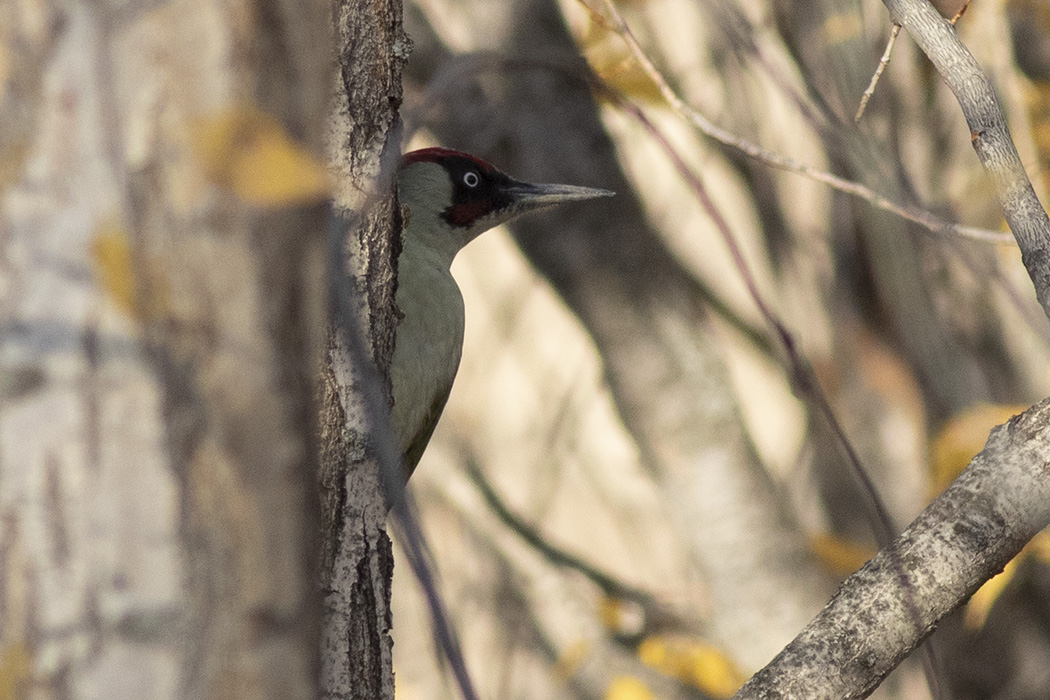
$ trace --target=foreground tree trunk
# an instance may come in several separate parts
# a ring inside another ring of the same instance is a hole
[[[365,4],[340,0],[333,4],[338,46],[338,62],[328,139],[329,157],[341,186],[335,194],[335,217],[331,232],[333,318],[323,375],[321,457],[322,544],[321,579],[325,597],[322,686],[323,697],[393,699],[393,679],[390,632],[390,587],[393,568],[391,545],[385,529],[386,510],[374,440],[367,438],[375,431],[377,414],[388,409],[390,393],[388,370],[393,349],[394,311],[394,263],[398,251],[399,211],[393,197],[392,176],[401,143],[396,111],[401,101],[401,69],[410,45],[401,28],[401,0]]]
[[[8,69],[0,89],[0,421],[0,696],[140,699],[195,697],[307,699],[316,695],[319,613],[314,579],[316,542],[314,378],[323,340],[322,236],[327,179],[318,159],[326,105],[327,7],[318,3],[183,1],[150,4],[6,3],[0,9],[0,52]]]

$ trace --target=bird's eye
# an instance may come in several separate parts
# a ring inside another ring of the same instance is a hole
[[[466,186],[472,188],[476,187],[480,181],[479,175],[473,171],[469,171],[463,175],[463,181]]]

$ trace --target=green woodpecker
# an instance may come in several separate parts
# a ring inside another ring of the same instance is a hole
[[[400,203],[406,208],[402,251],[398,260],[398,283],[396,302],[403,316],[397,328],[391,372],[394,398],[393,423],[408,478],[421,458],[449,396],[461,358],[464,330],[464,305],[461,293],[449,269],[457,253],[478,235],[521,214],[568,202],[613,195],[605,190],[566,185],[534,184],[516,181],[489,164],[473,156],[443,148],[426,148],[405,154],[397,177]]]

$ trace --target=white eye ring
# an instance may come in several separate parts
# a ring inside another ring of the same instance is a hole
[[[472,188],[476,187],[479,183],[480,179],[477,173],[473,171],[469,171],[463,175],[463,181],[466,186]]]

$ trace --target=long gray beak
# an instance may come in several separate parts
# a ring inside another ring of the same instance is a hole
[[[540,209],[571,201],[579,201],[602,197],[608,197],[615,196],[614,192],[602,189],[570,185],[552,184],[537,184],[513,181],[505,190],[514,200],[514,208],[520,211]]]

